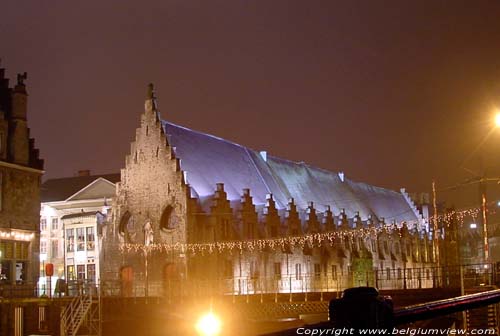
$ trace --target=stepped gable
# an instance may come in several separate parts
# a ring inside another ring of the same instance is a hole
[[[266,195],[271,193],[276,203],[276,207],[281,210],[286,208],[289,199],[293,198],[298,210],[302,213],[306,210],[309,202],[314,202],[316,210],[320,213],[326,211],[329,205],[333,214],[339,214],[343,208],[349,218],[353,217],[358,211],[362,220],[367,220],[370,215],[375,218],[385,217],[390,220],[413,222],[418,220],[401,193],[346,179],[343,175],[307,165],[271,156],[223,139],[186,128],[163,120],[162,124],[171,146],[175,148],[175,156],[181,160],[181,169],[187,174],[187,182],[199,197],[203,205],[207,204],[206,199],[212,197],[216,184],[223,183],[229,202],[240,201],[242,189],[250,189],[254,202],[258,208],[266,202]]]

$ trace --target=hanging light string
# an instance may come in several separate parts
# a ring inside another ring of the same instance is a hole
[[[248,240],[221,241],[201,243],[153,243],[148,245],[144,244],[123,243],[119,245],[120,252],[144,252],[189,253],[193,255],[200,254],[206,254],[228,252],[236,251],[240,253],[246,251],[283,250],[287,248],[297,248],[331,246],[338,240],[348,240],[374,238],[383,233],[392,234],[396,232],[400,238],[403,234],[403,227],[410,228],[416,228],[417,222],[409,222],[403,221],[398,224],[394,222],[390,224],[381,225],[377,227],[373,226],[316,233],[311,233],[303,235],[274,238],[267,238]],[[437,216],[438,220],[448,224],[452,222],[455,218],[461,222],[467,217],[477,218],[481,208],[470,208],[463,210],[454,210]],[[430,220],[434,219],[433,215]]]

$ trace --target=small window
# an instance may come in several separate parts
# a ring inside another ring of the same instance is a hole
[[[66,275],[68,280],[75,280],[75,269],[74,265],[71,265],[67,266],[67,273]]]
[[[317,279],[318,278],[321,276],[321,265],[319,263],[315,263],[314,266],[314,275]]]
[[[58,218],[52,218],[52,221],[51,230],[58,230]]]
[[[77,279],[80,280],[84,280],[85,278],[85,265],[77,265]]]
[[[51,257],[54,258],[58,258],[59,256],[59,242],[58,240],[55,240],[51,241]]]
[[[95,281],[96,277],[96,271],[95,264],[88,264],[87,267],[87,279],[93,282]]]
[[[338,275],[337,274],[337,265],[333,265],[331,266],[332,272],[332,278],[333,280],[337,280]]]
[[[86,228],[87,240],[87,250],[89,251],[93,251],[95,248],[95,241],[94,228],[92,227],[88,227]]]
[[[295,266],[295,270],[296,280],[302,280],[302,277],[301,264],[297,263]]]
[[[84,251],[85,249],[85,233],[84,228],[78,228],[76,229],[77,241],[77,251]]]
[[[47,242],[43,240],[41,240],[40,243],[40,253],[45,254],[47,253]]]
[[[75,244],[74,237],[74,229],[67,229],[66,232],[66,243],[67,247],[66,251],[69,252],[74,252],[74,242]]]
[[[281,263],[279,262],[275,262],[274,265],[274,278],[277,279],[281,279]]]
[[[260,275],[259,272],[258,266],[256,262],[254,261],[250,263],[250,275],[251,279],[258,279]]]
[[[47,222],[46,218],[42,218],[40,222],[40,230],[42,231],[46,231],[47,229]]]

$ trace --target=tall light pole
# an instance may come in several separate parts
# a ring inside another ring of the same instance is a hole
[[[495,182],[500,183],[500,178],[490,178],[486,177],[485,169],[483,169],[483,165],[481,160],[481,170],[479,174],[469,169],[463,167],[464,163],[471,158],[474,153],[479,150],[482,144],[484,144],[488,138],[495,130],[500,128],[500,111],[498,111],[493,118],[493,126],[480,143],[466,158],[462,163],[461,167],[473,175],[473,177],[468,179],[463,182],[451,187],[443,189],[441,191],[460,188],[458,187],[474,184],[478,184],[479,188],[479,193],[481,205],[481,215],[483,231],[483,241],[484,259],[484,263],[489,263],[490,261],[488,228],[487,209],[487,182]]]

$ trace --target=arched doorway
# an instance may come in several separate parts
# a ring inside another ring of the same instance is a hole
[[[167,263],[163,268],[163,283],[165,296],[171,297],[180,295],[180,279],[178,267],[175,263]]]
[[[120,272],[121,288],[121,292],[122,296],[126,297],[130,297],[133,296],[133,281],[134,277],[133,270],[131,266],[125,266],[121,268]]]

